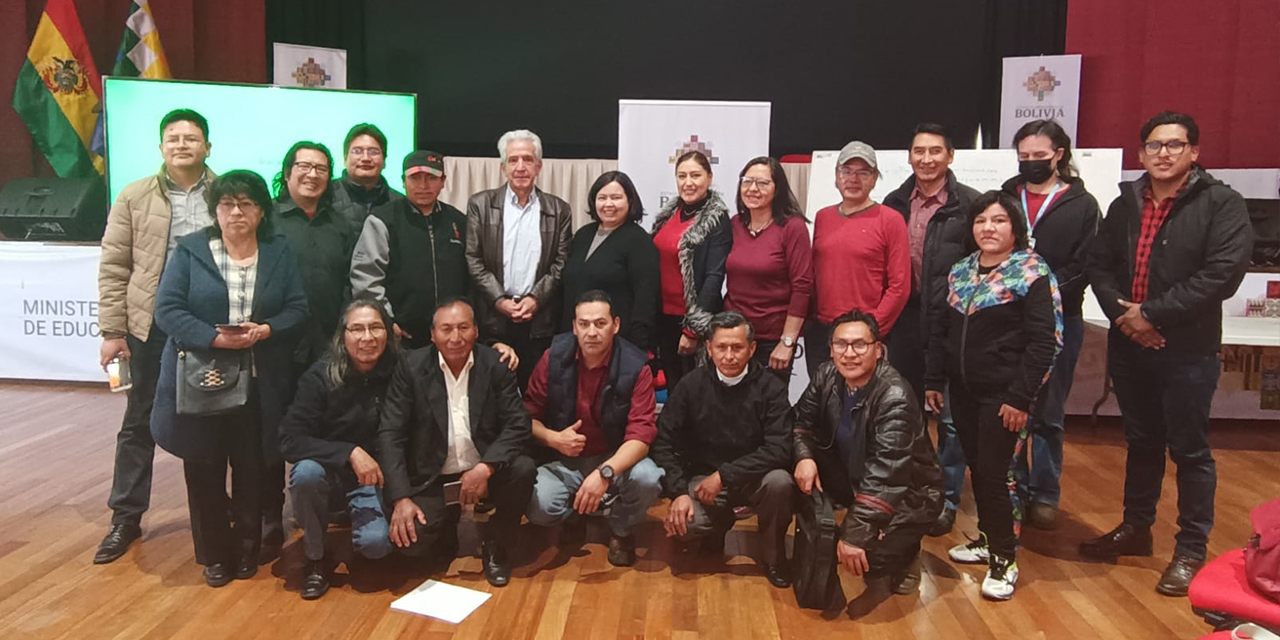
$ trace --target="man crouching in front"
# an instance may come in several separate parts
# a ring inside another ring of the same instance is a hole
[[[384,472],[386,501],[394,506],[390,522],[390,540],[406,555],[419,558],[434,550],[434,557],[453,559],[458,549],[457,526],[462,505],[474,505],[484,499],[496,508],[483,532],[482,555],[486,580],[499,588],[509,582],[519,526],[533,487],[535,464],[523,453],[530,436],[530,420],[518,393],[515,375],[494,349],[476,343],[478,331],[471,305],[460,297],[440,302],[433,315],[431,347],[410,351],[391,378],[379,427],[379,458]],[[446,495],[446,485],[460,483],[458,499]]]

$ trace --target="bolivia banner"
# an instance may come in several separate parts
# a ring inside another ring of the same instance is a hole
[[[140,77],[152,79],[171,79],[172,75],[160,39],[158,31],[146,0],[135,0],[130,6],[121,43],[117,52],[111,76]],[[105,108],[98,113],[89,149],[94,153],[105,156]]]
[[[102,174],[104,170],[103,158],[89,149],[100,105],[101,83],[72,0],[48,0],[15,87],[13,105],[30,130],[36,143],[60,177],[88,177]]]

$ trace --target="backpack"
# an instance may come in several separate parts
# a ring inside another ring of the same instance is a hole
[[[1245,571],[1248,583],[1257,593],[1274,601],[1280,602],[1280,497],[1252,508],[1250,518],[1254,532],[1245,549],[1244,556]]]
[[[845,606],[846,599],[839,579],[836,552],[838,534],[832,502],[815,487],[809,496],[800,493],[792,564],[795,577],[793,584],[797,602],[800,607],[828,611]]]

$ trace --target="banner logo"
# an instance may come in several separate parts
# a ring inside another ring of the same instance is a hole
[[[679,157],[688,152],[693,151],[699,151],[707,157],[711,165],[715,165],[719,163],[719,158],[713,155],[710,142],[700,141],[698,135],[695,134],[690,136],[689,140],[683,143],[678,147],[673,155],[669,157],[668,164],[674,164]]]
[[[1031,95],[1035,95],[1038,101],[1043,101],[1047,95],[1052,94],[1055,88],[1061,85],[1061,81],[1056,78],[1053,73],[1047,70],[1044,66],[1040,66],[1038,70],[1030,75],[1023,85]]]
[[[55,95],[61,93],[76,95],[85,93],[88,89],[87,78],[80,68],[78,61],[74,59],[64,60],[55,56],[51,57],[43,62],[41,66],[40,75],[49,91]]]
[[[306,62],[297,67],[291,75],[297,81],[300,86],[311,88],[322,87],[333,78],[328,73],[323,66],[315,62],[314,57],[309,57]]]

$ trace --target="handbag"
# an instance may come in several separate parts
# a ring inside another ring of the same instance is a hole
[[[247,405],[252,368],[250,350],[206,349],[189,349],[180,347],[177,352],[176,381],[176,410],[178,415],[195,416],[207,416],[225,413]]]
[[[833,506],[831,500],[815,487],[809,496],[801,494],[794,542],[793,567],[795,574],[794,587],[797,603],[800,607],[828,611],[843,607],[846,601],[837,571],[836,549],[838,538]]]
[[[1254,507],[1249,514],[1254,533],[1248,542],[1244,552],[1244,564],[1247,581],[1254,591],[1270,600],[1280,602],[1280,497]]]

